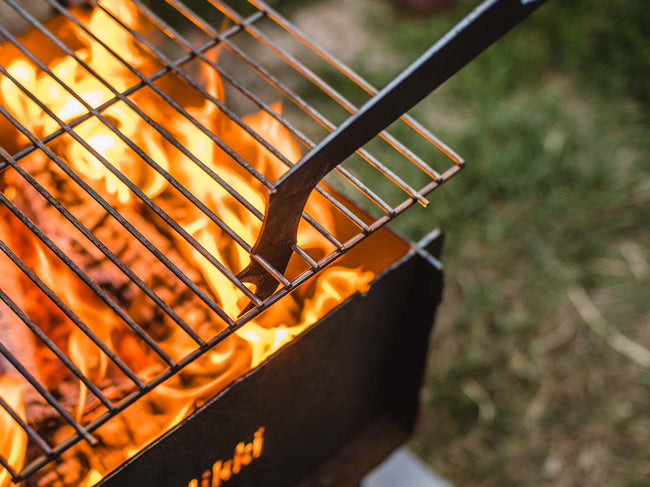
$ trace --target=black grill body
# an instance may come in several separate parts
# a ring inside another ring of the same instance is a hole
[[[221,485],[214,475],[223,475],[223,462],[232,459],[240,442],[253,442],[256,433],[263,427],[263,445],[260,455],[223,482],[229,486],[333,486],[357,485],[365,473],[406,440],[414,428],[418,408],[419,392],[425,368],[427,344],[443,286],[441,264],[429,251],[439,254],[442,239],[436,232],[421,245],[413,246],[406,255],[379,275],[366,295],[355,294],[260,366],[232,384],[182,423],[104,479],[99,485],[103,487],[138,487],[149,485],[176,487]]]

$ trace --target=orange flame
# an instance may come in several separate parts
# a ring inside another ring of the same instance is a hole
[[[187,416],[201,400],[206,400],[239,376],[259,364],[355,291],[366,292],[374,273],[334,265],[321,273],[309,292],[302,291],[289,295],[125,411],[120,421],[109,421],[95,433],[110,453],[99,461],[81,444],[67,456],[85,454],[88,466],[76,481],[77,485],[94,485],[101,477]],[[108,125],[94,116],[75,127],[74,132],[154,202],[172,213],[176,222],[218,260],[235,273],[244,268],[251,259],[246,251],[231,240],[209,217],[178,194],[164,176],[142,160]],[[118,101],[101,113],[110,123],[195,196],[248,243],[253,245],[262,223],[166,139],[124,101]],[[138,376],[147,381],[163,371],[144,346],[66,266],[18,224],[12,231],[24,233],[31,241],[32,269],[117,356],[126,357]],[[112,99],[115,94],[86,70],[75,58],[56,51],[48,53],[47,67],[83,100],[83,104],[47,73],[8,43],[0,47],[0,61],[16,81],[38,97],[65,124]],[[142,88],[130,99],[261,212],[265,209],[266,189],[188,119],[161,100],[151,88]],[[223,116],[217,107],[174,78],[167,77],[160,80],[192,116],[268,179],[274,182],[286,169],[276,157],[233,121]],[[51,146],[89,184],[119,211],[139,209],[138,197],[95,156],[70,135],[58,137]],[[93,41],[72,24],[57,19],[50,25],[73,48],[74,54],[121,93],[140,79],[98,43]],[[159,69],[155,60],[137,46],[135,39],[100,9],[72,12],[130,65],[145,75]],[[168,237],[189,265],[199,271],[199,279],[229,316],[236,316],[248,302],[244,294],[185,240],[179,237]],[[0,76],[0,104],[40,139],[60,128],[59,123],[28,98],[9,77]],[[69,325],[63,350],[87,378],[97,383],[116,374],[106,355],[77,327]],[[265,111],[244,117],[243,121],[293,163],[300,159],[300,150],[288,130]],[[24,459],[27,438],[12,420],[0,413],[0,453],[19,469]],[[185,357],[196,348],[196,343],[176,326],[157,343],[173,358]],[[323,255],[331,250],[331,244],[313,228],[301,226],[298,239],[301,246],[313,255]],[[116,0],[105,0],[101,4],[132,28],[144,30],[133,5]],[[25,416],[19,384],[7,376],[0,376],[0,389],[3,398]],[[324,201],[312,198],[306,210],[327,228],[335,228],[334,212]],[[205,88],[218,100],[225,101],[223,86],[214,69],[204,68]],[[81,382],[75,413],[79,421],[88,420],[88,392]],[[200,324],[203,332],[215,335],[225,326],[217,321]],[[42,37],[31,31],[21,41],[31,47],[42,45]],[[17,134],[13,140],[0,140],[5,147],[18,147],[25,139]],[[192,323],[192,307],[178,311],[183,319]],[[0,487],[6,487],[9,481],[5,471],[0,470]],[[58,313],[52,304],[37,304],[48,309],[51,317]],[[62,427],[53,439],[65,438],[70,432]],[[9,198],[17,191],[9,184],[4,191]],[[60,174],[62,170],[49,163],[48,170]],[[126,303],[129,312],[136,305]],[[278,103],[271,108],[282,111]]]
[[[0,409],[0,453],[14,469],[19,470],[23,466],[25,452],[27,447],[27,435],[4,409]],[[24,390],[24,381],[7,374],[0,376],[0,391],[5,402],[20,416],[22,420],[25,420]],[[7,470],[0,467],[0,486],[6,486],[10,484],[11,478]]]

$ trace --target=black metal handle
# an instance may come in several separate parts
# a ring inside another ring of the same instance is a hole
[[[277,181],[271,190],[262,229],[252,253],[262,258],[280,272],[284,272],[296,242],[297,230],[304,207],[311,192],[324,176],[448,79],[540,6],[545,0],[486,0],[465,17],[404,71],[366,103]],[[257,285],[257,296],[267,298],[277,287],[277,282],[257,261],[252,260],[250,265],[240,274],[240,279]]]

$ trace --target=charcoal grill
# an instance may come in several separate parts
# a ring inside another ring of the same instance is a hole
[[[381,92],[311,41],[293,25],[262,1],[232,2],[205,0],[199,13],[197,3],[169,0],[154,7],[140,0],[129,2],[149,28],[136,31],[109,3],[91,0],[87,8],[101,11],[143,51],[157,68],[143,72],[82,20],[83,10],[46,0],[59,21],[67,22],[129,71],[132,84],[118,89],[113,79],[102,75],[47,23],[40,22],[20,1],[3,0],[55,51],[84,69],[109,95],[95,103],[82,97],[66,78],[41,59],[41,52],[0,24],[0,36],[80,107],[72,117],[62,117],[14,71],[0,64],[2,80],[55,123],[50,133],[37,134],[7,106],[0,105],[6,127],[22,141],[18,148],[0,148],[0,171],[13,171],[120,272],[169,319],[196,343],[191,353],[172,358],[144,328],[16,203],[11,195],[0,192],[1,204],[75,275],[166,365],[163,371],[145,379],[134,372],[89,325],[8,244],[0,240],[0,250],[128,379],[133,391],[115,403],[56,344],[0,285],[0,299],[84,385],[105,411],[87,424],[75,417],[2,342],[0,353],[74,432],[53,446],[2,397],[0,403],[41,453],[22,469],[15,469],[8,458],[0,457],[0,463],[16,482],[27,480],[81,441],[96,445],[94,432],[235,333],[354,248],[372,249],[373,233],[399,247],[403,241],[381,228],[416,202],[427,206],[427,195],[458,172],[464,160],[405,112],[538,6],[540,1],[490,0],[483,3]],[[403,364],[397,370],[412,377],[403,386],[393,376],[387,389],[358,383],[339,388],[347,393],[356,388],[363,397],[390,402],[390,395],[399,394],[408,406],[388,405],[390,411],[400,410],[406,430],[412,427],[415,410],[410,398],[417,397],[424,349],[409,359],[409,348],[425,340],[441,287],[439,264],[420,247],[409,250],[407,245],[394,257],[403,267],[390,266],[365,299],[360,297],[328,320],[334,324],[309,333],[209,403],[195,414],[106,479],[105,485],[139,485],[156,477],[156,464],[173,461],[180,448],[208,426],[219,430],[223,444],[236,446],[241,423],[249,424],[251,439],[262,425],[253,424],[252,414],[237,422],[225,412],[246,403],[246,395],[276,387],[288,394],[300,358],[312,374],[335,358],[311,352],[331,334],[346,334],[344,325],[353,319],[366,324],[332,347],[341,358],[363,355],[363,342],[374,330],[379,338],[366,342],[384,352],[367,360],[377,368],[364,369],[363,361],[340,361],[366,371],[358,377],[373,377],[393,352]],[[101,239],[23,162],[36,154],[43,155],[58,172],[81,188],[98,207],[155,258],[225,326],[215,336],[203,337]],[[186,273],[107,197],[71,167],[70,161],[54,149],[63,136],[74,141],[106,169],[152,217],[164,223],[169,233],[188,244],[250,303],[241,310],[231,312]],[[85,123],[97,121],[202,214],[251,259],[247,269],[233,269],[178,221],[174,212],[162,206],[120,170],[120,165],[79,134]],[[251,242],[171,174],[150,150],[131,139],[108,112],[117,105],[127,106],[163,140],[226,192],[262,226],[257,242]],[[270,202],[264,212],[149,111],[136,97],[146,91],[217,147],[268,192]],[[279,177],[272,181],[175,97],[166,81],[171,79],[212,107],[287,168]],[[210,472],[203,482],[218,483],[209,467],[225,453],[199,439],[192,453],[197,460],[164,479],[171,485],[199,485],[203,470]],[[291,476],[242,472],[241,483],[274,478],[267,485],[285,485],[305,477],[351,435],[335,430],[332,441],[324,439],[316,457],[304,460]],[[293,162],[244,115],[252,107],[265,113],[302,146],[305,157]],[[403,294],[410,273],[425,262],[428,270],[418,271],[425,288],[417,297],[383,307],[386,296]],[[346,223],[330,226],[304,208],[313,187],[315,193]],[[299,224],[312,229],[328,242],[330,250],[319,256],[295,241]],[[227,104],[205,86],[204,71],[217,72],[234,102]],[[364,411],[375,417],[387,412],[361,402],[345,416],[349,430]],[[297,403],[302,407],[316,409],[332,392],[319,387]],[[393,123],[395,131],[415,133],[426,156],[383,129]],[[409,340],[394,325],[401,311],[414,323]],[[300,442],[323,431],[298,422],[304,430]],[[306,87],[319,92],[319,103],[306,102]],[[271,102],[284,100],[286,113],[281,115]],[[332,74],[329,80],[318,74],[324,65]],[[275,444],[268,449],[286,452],[286,444]],[[399,342],[396,349],[382,347],[385,342]],[[268,460],[275,472],[284,464]],[[352,200],[371,207],[362,212]],[[184,25],[182,29],[169,19],[172,15]],[[288,372],[284,381],[277,379],[283,368]],[[286,407],[286,401],[278,400],[277,408]],[[373,313],[363,305],[384,311]],[[281,420],[278,427],[292,427]]]

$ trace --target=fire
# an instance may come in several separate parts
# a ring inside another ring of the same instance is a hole
[[[145,207],[128,182],[174,218],[184,231],[235,274],[249,264],[249,254],[229,237],[213,220],[179,193],[169,181],[175,179],[251,246],[260,230],[261,221],[160,133],[167,132],[262,213],[265,207],[266,188],[190,120],[161,99],[150,86],[129,97],[130,102],[117,101],[101,112],[107,122],[92,116],[72,129],[77,136],[61,135],[48,145],[76,174],[121,214],[136,215]],[[82,444],[64,454],[63,463],[83,457],[61,474],[45,474],[41,481],[53,485],[94,485],[101,477],[186,417],[196,406],[260,363],[354,292],[367,290],[374,273],[366,270],[333,266],[321,273],[314,283],[286,297],[95,432],[102,445],[94,450]],[[67,19],[55,19],[47,26],[71,48],[73,56],[51,46],[35,28],[19,39],[34,50],[52,74],[8,42],[0,46],[0,63],[9,75],[0,77],[0,104],[40,140],[89,111],[111,100],[116,94],[100,80],[106,80],[120,93],[141,81],[125,64],[147,76],[161,68],[154,58],[138,46],[136,39],[101,9],[90,10],[71,10],[75,16],[123,59],[124,63]],[[0,236],[81,321],[144,382],[163,372],[165,365],[103,301],[2,205],[0,214]],[[101,349],[17,270],[18,291],[12,296],[86,377],[106,391],[125,381],[122,373]],[[170,75],[155,84],[178,100],[189,115],[272,182],[287,170],[275,156],[196,91]],[[246,296],[187,241],[167,227],[163,232],[159,218],[149,214],[147,237],[166,242],[186,271],[232,317],[236,317],[248,302]],[[77,380],[44,345],[34,338],[37,372],[48,389],[76,381],[73,406],[67,406],[80,422],[87,423],[102,412],[83,383]],[[165,316],[151,319],[152,309],[139,295],[128,295],[119,304],[128,313],[162,329],[155,341],[172,359],[179,360],[196,349],[196,342]],[[59,189],[67,174],[39,150],[19,162],[31,173],[38,173],[56,198],[76,202],[85,214],[103,211],[86,193],[70,183]],[[294,164],[301,157],[300,149],[288,131],[267,112],[246,115],[242,120]],[[213,337],[226,326],[214,313],[208,320],[199,301],[165,295],[165,302],[176,302],[175,312],[202,337]],[[0,454],[19,470],[26,459],[27,436],[0,408]],[[23,419],[31,420],[24,396],[27,382],[8,373],[0,376],[1,396]],[[298,243],[312,255],[321,256],[329,252],[332,244],[310,226],[300,227]],[[6,171],[0,184],[4,195],[24,210],[26,182],[15,171]],[[116,0],[105,0],[100,3],[132,29],[146,30],[133,5]],[[0,145],[11,153],[29,142],[4,119],[0,121]],[[335,228],[334,210],[323,200],[313,196],[306,210],[327,228]],[[206,66],[201,73],[205,88],[215,98],[225,103],[224,88],[215,70]],[[142,263],[136,273],[149,286],[161,279]],[[59,246],[72,255],[78,244],[60,231]],[[50,438],[55,445],[72,434],[67,426],[61,426]],[[22,91],[32,92],[52,111],[52,117]],[[10,485],[9,473],[0,468],[0,487]],[[159,131],[141,116],[141,109],[161,127]],[[42,205],[31,212],[46,210],[51,217],[58,216],[52,208]],[[154,163],[149,165],[133,147],[140,148]],[[127,178],[122,182],[101,157]],[[8,309],[3,312],[19,325]],[[288,272],[300,270],[294,262]],[[115,393],[120,398],[131,390]],[[282,111],[278,103],[272,109]]]
[[[12,465],[17,469],[22,468],[24,460],[24,455],[27,445],[27,435],[3,408],[0,412],[0,454]],[[6,374],[0,377],[0,391],[2,391],[2,399],[25,421],[25,412],[23,396],[24,394],[24,385],[22,381],[10,375]],[[8,472],[4,469],[0,469],[0,486],[9,485],[11,480]]]

